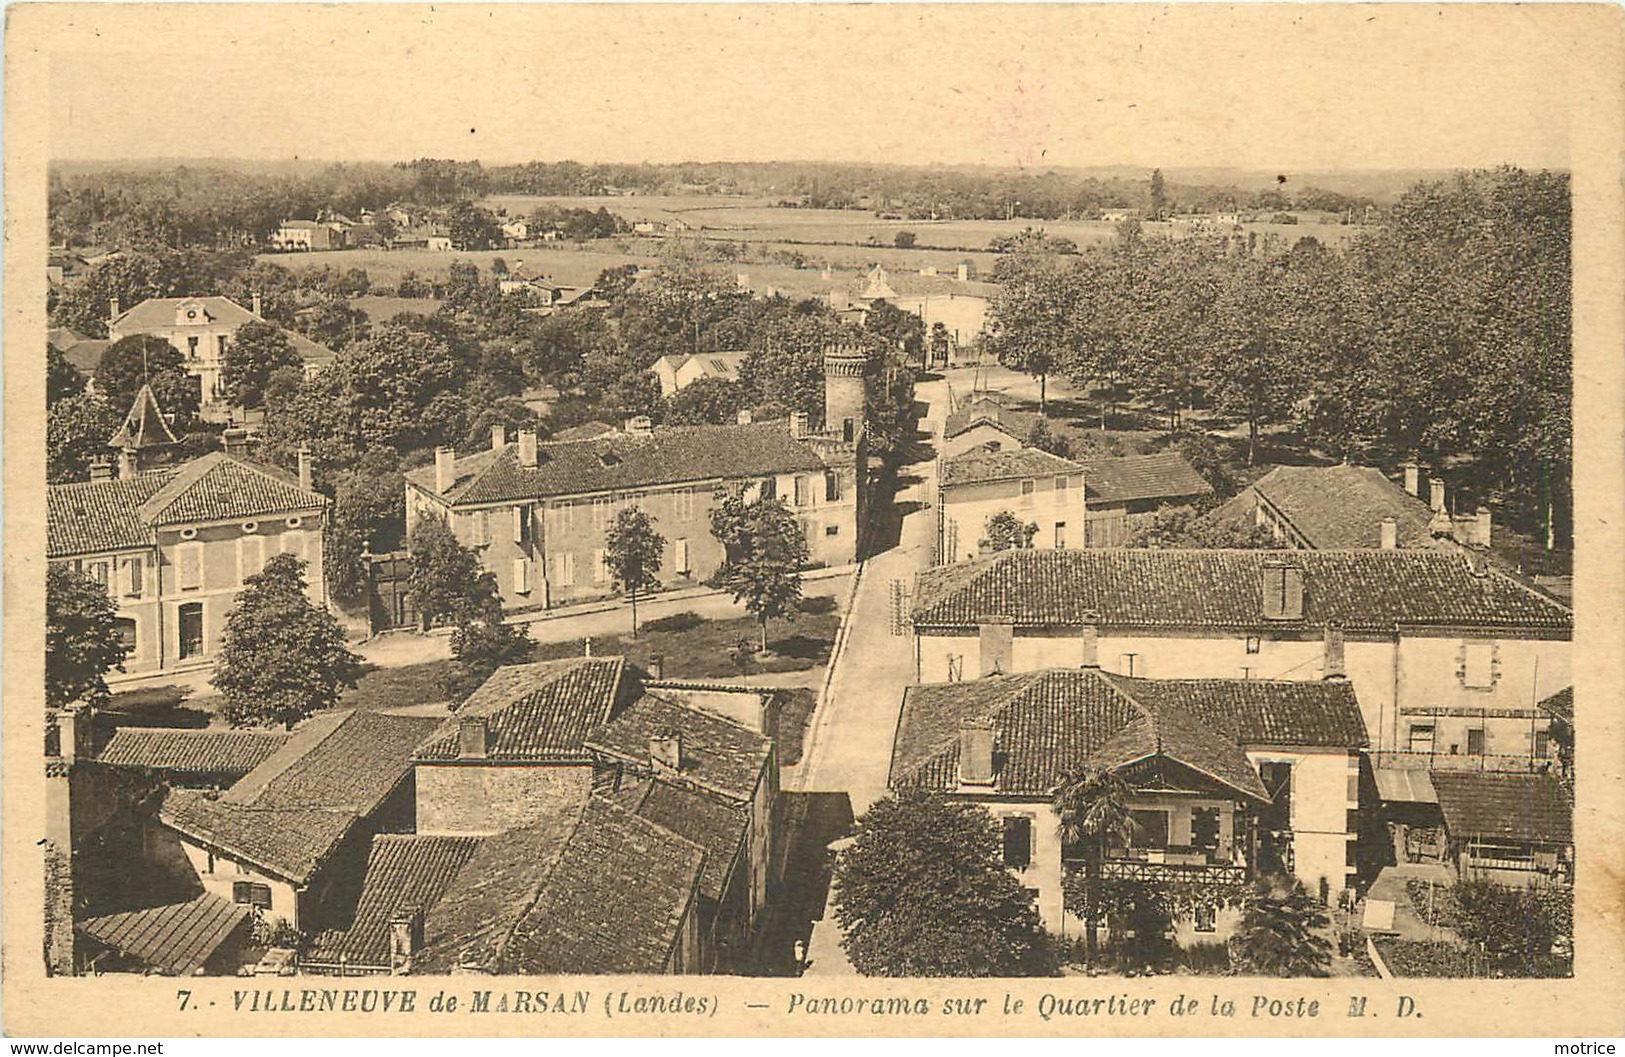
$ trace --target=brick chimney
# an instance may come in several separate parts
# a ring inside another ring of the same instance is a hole
[[[488,726],[486,717],[482,715],[466,715],[458,717],[458,757],[465,759],[482,759],[488,756]]]
[[[252,295],[252,313],[256,316],[263,317],[262,296],[257,292]]]
[[[423,914],[421,909],[413,908],[398,912],[389,919],[390,965],[392,974],[401,974],[410,972],[416,954],[423,944]]]
[[[804,411],[793,411],[790,415],[790,435],[795,438],[805,438],[809,431],[809,414]]]
[[[1263,602],[1262,615],[1265,620],[1297,620],[1303,618],[1303,572],[1301,568],[1276,561],[1264,562],[1261,572]]]
[[[1009,617],[985,616],[978,620],[979,642],[979,676],[1009,674],[1013,669],[1013,622]]]
[[[506,428],[504,424],[500,423],[495,423],[491,425],[490,434],[491,446],[492,450],[497,450],[503,447],[506,443]]]
[[[960,728],[959,734],[960,746],[959,781],[961,785],[991,787],[995,781],[993,753],[995,731],[985,723],[971,722]]]
[[[93,459],[89,464],[89,480],[94,481],[104,481],[114,479],[113,464],[110,459],[104,457]],[[126,451],[121,451],[120,456],[121,474],[127,476],[134,473],[133,457]],[[124,469],[128,462],[128,471]]]
[[[1329,625],[1324,628],[1323,647],[1323,679],[1329,680],[1346,678],[1344,633],[1340,628]]]
[[[121,313],[121,309],[120,300],[115,297],[109,300],[109,320],[116,319]]]
[[[224,430],[222,434],[223,447],[226,454],[237,457],[242,457],[247,455],[248,439],[247,430],[241,427],[231,427]]]
[[[1380,526],[1381,537],[1380,541],[1381,549],[1388,550],[1398,549],[1398,527],[1396,518],[1390,516],[1382,519]]]
[[[435,489],[438,494],[445,494],[453,486],[455,479],[455,450],[449,447],[437,447],[435,451]]]
[[[681,732],[676,730],[651,733],[649,740],[649,754],[652,767],[658,772],[676,772],[682,770],[683,748],[683,738]]]
[[[308,446],[301,446],[297,452],[297,472],[299,484],[302,489],[308,491],[313,490],[313,467],[312,454]]]
[[[538,461],[537,432],[533,429],[519,429],[518,434],[518,461],[520,465],[528,467],[535,467]]]
[[[1492,543],[1493,528],[1492,513],[1486,506],[1479,506],[1476,511],[1475,522],[1476,543],[1480,546],[1488,548]]]
[[[1416,461],[1410,461],[1403,464],[1404,480],[1404,487],[1407,494],[1419,498],[1424,498],[1421,491],[1421,473],[1422,467]]]
[[[1446,508],[1446,502],[1445,481],[1440,477],[1432,475],[1429,479],[1429,503],[1434,512],[1444,512]]]

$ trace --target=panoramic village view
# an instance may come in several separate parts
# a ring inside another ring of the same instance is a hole
[[[44,961],[52,975],[725,974],[814,977],[1136,975],[1566,977],[1574,954],[1570,206],[1567,174],[1516,168],[1316,176],[817,163],[521,164],[421,159],[386,163],[58,163],[50,183]]]

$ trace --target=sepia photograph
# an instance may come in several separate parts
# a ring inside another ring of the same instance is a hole
[[[824,1015],[867,1031],[1149,1032],[1171,995],[1201,995],[1206,1033],[1336,1015],[1320,1032],[1358,1030],[1368,992],[1393,1033],[1441,981],[1504,988],[1598,986],[1619,969],[1618,376],[1617,308],[1618,280],[1619,115],[1586,125],[1577,98],[1598,83],[1619,103],[1617,10],[1351,7],[486,6],[40,5],[11,8],[7,34],[7,307],[6,408],[6,861],[7,975],[13,988],[156,986],[152,1016],[205,1014],[422,1012],[437,976],[476,1013],[747,1015],[772,1034]],[[1030,1024],[1005,992],[1003,1029],[908,981],[1026,978]],[[1587,300],[1576,296],[1584,229],[1612,262]],[[1462,993],[1428,1017],[1477,1031]],[[1576,387],[1579,329],[1603,352]],[[913,997],[961,1026],[909,1021]],[[609,1019],[585,1032],[676,1031]],[[668,976],[643,992],[601,979]],[[1593,1012],[1618,1028],[1618,994]]]

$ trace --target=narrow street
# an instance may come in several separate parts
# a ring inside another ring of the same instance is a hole
[[[797,770],[794,792],[813,802],[844,794],[849,800],[850,817],[858,817],[886,793],[891,752],[904,690],[915,681],[911,640],[906,636],[891,634],[893,583],[900,581],[911,588],[914,575],[932,561],[935,527],[936,464],[932,459],[905,467],[901,475],[904,484],[895,500],[902,517],[898,544],[864,562],[844,636],[838,641],[828,681],[811,723],[802,766]],[[834,917],[833,891],[824,892],[824,911],[814,924],[807,951],[809,975],[849,975],[855,972],[840,946],[840,933]],[[939,438],[947,410],[948,386],[937,380],[919,386],[916,399],[928,405],[921,430]],[[828,841],[828,827],[811,827],[791,839]],[[827,871],[814,876],[787,879],[788,884],[827,884]],[[828,856],[802,855],[800,862],[828,862]]]

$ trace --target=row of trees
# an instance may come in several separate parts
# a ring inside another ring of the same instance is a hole
[[[1004,257],[995,271],[1001,286],[990,309],[990,342],[1002,361],[1043,379],[1053,372],[1106,390],[1106,401],[1132,399],[1163,414],[1172,431],[1191,408],[1208,408],[1246,426],[1251,456],[1265,429],[1290,425],[1309,446],[1332,456],[1391,463],[1413,455],[1429,460],[1524,522],[1567,533],[1571,462],[1570,205],[1566,175],[1505,168],[1417,186],[1377,226],[1338,251],[1304,238],[1285,252],[1259,252],[1235,237],[1149,238],[1128,222],[1109,253],[1069,258],[1025,247]]]
[[[1023,976],[1055,974],[1063,955],[1044,931],[1032,899],[1004,863],[999,825],[983,806],[929,791],[900,791],[874,804],[858,824],[855,840],[839,857],[835,871],[836,913],[847,954],[860,973],[879,976]],[[1186,911],[1170,893],[1150,884],[1100,880],[1106,847],[1126,846],[1132,838],[1126,786],[1110,772],[1084,771],[1061,785],[1055,803],[1063,845],[1085,851],[1083,884],[1069,886],[1067,909],[1086,920],[1085,965],[1095,965],[1099,959],[1098,926],[1108,923],[1124,957],[1143,969],[1167,960],[1174,914]],[[1241,923],[1227,950],[1226,971],[1281,977],[1326,976],[1330,966],[1327,914],[1298,881],[1280,876],[1265,876],[1228,897],[1241,908]]]

